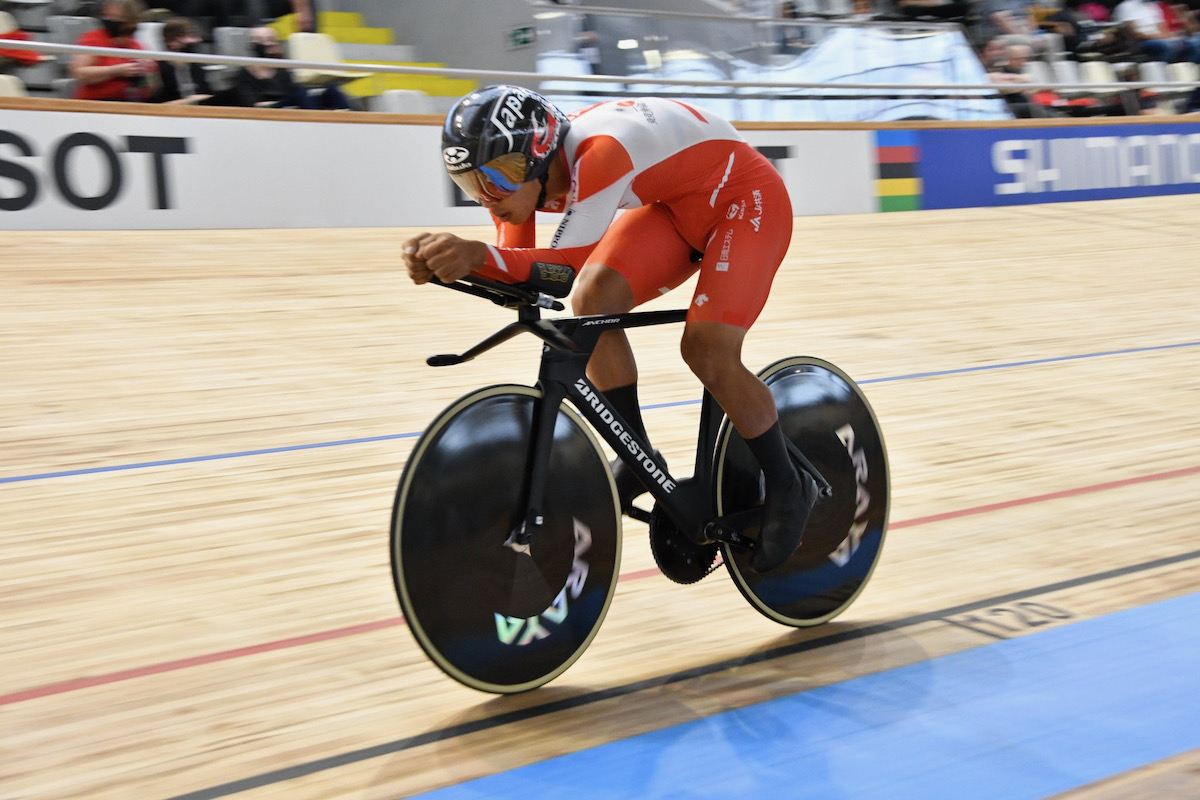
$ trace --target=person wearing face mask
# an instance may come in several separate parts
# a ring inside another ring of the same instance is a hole
[[[74,97],[78,99],[120,101],[147,101],[158,91],[159,82],[158,65],[151,58],[90,55],[75,55],[70,62],[69,73],[76,82]],[[138,50],[143,49],[134,37],[139,21],[145,13],[145,6],[138,0],[104,0],[100,8],[99,16],[102,27],[79,36],[76,45]]]
[[[158,102],[173,104],[194,104],[210,102],[214,97],[214,92],[210,87],[202,63],[175,61],[159,61],[158,65],[161,82],[161,89],[154,99]],[[174,52],[192,53],[197,51],[196,46],[201,42],[192,19],[177,17],[166,21],[162,27],[163,45],[165,49]]]
[[[321,109],[350,109],[351,105],[343,93],[335,86],[324,87],[316,95],[310,94],[306,88],[295,83],[288,69],[264,65],[242,67],[238,74],[237,89],[240,105],[251,107]],[[263,26],[251,30],[251,46],[254,57],[266,59],[283,58],[283,50],[273,28]]]

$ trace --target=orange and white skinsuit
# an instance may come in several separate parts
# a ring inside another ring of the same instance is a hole
[[[545,211],[566,211],[549,248],[536,248],[533,216],[519,227],[497,221],[498,245],[491,248],[482,274],[515,283],[528,278],[533,262],[568,264],[577,271],[590,263],[603,263],[623,275],[632,287],[636,306],[679,286],[699,268],[700,276],[688,311],[688,321],[716,321],[748,329],[764,307],[773,278],[789,246],[793,221],[791,203],[780,175],[769,161],[745,142],[730,123],[704,110],[669,99],[645,98],[600,103],[572,115],[571,128],[561,148],[571,175],[571,188],[564,202],[546,205]],[[695,250],[704,253],[699,265],[691,260]]]

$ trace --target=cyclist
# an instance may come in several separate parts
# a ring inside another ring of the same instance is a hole
[[[674,288],[700,271],[681,340],[682,358],[723,409],[762,466],[766,491],[763,526],[750,565],[760,573],[781,565],[798,548],[816,495],[815,482],[792,464],[769,389],[741,362],[743,339],[765,305],[773,277],[790,243],[793,210],[783,180],[768,160],[746,143],[730,123],[708,111],[662,97],[601,102],[568,117],[542,96],[517,86],[490,86],[463,97],[449,113],[444,123],[442,155],[447,172],[459,187],[491,213],[499,235],[495,246],[445,233],[422,233],[404,243],[404,258],[412,281],[421,285],[434,276],[448,283],[472,273],[509,282],[523,282],[542,264],[570,265],[578,274],[571,300],[576,315],[618,315]],[[604,332],[587,366],[588,377],[635,433],[646,439],[637,393],[638,368],[624,330]],[[535,247],[535,210],[565,214],[548,248]],[[619,459],[613,468],[624,508],[644,488]]]

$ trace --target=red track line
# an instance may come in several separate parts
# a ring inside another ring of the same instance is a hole
[[[1002,502],[951,512],[908,520],[889,524],[889,530],[932,523],[1059,499],[1119,488],[1132,485],[1170,479],[1200,473],[1200,466],[1197,466],[1133,478],[1126,479],[1045,494],[1022,499]]]
[[[405,624],[402,616],[244,647],[95,676],[80,678],[0,696],[0,707],[26,701],[207,664],[377,631]],[[934,515],[889,524],[890,529],[918,526],[1053,500],[1200,473],[1200,465],[1139,477],[1115,481]],[[661,574],[656,568],[621,574],[619,581],[632,581]]]
[[[375,631],[403,624],[403,618],[394,618],[280,640],[141,667],[102,675],[85,677],[6,695],[0,695],[0,706],[121,681],[129,680],[191,667],[298,646]]]

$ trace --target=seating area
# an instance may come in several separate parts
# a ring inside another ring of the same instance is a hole
[[[301,85],[317,88],[334,84],[368,110],[424,109],[404,113],[433,113],[441,108],[432,98],[457,98],[478,85],[474,81],[413,74],[388,74],[353,68],[357,65],[443,67],[443,63],[417,61],[413,48],[396,43],[393,29],[365,26],[362,15],[356,13],[325,11],[320,13],[319,33],[300,32],[294,15],[283,16],[269,23],[285,46],[285,56],[295,60],[329,63],[347,63],[347,69],[297,69],[292,76]],[[74,84],[67,71],[68,58],[46,55],[34,67],[9,63],[0,55],[0,71],[4,78],[4,93],[37,96],[71,97]],[[24,30],[30,39],[71,45],[85,32],[100,27],[96,17],[58,14],[26,15],[24,26],[10,12],[0,11],[0,37],[8,30]],[[223,26],[206,29],[200,26],[207,37],[200,50],[215,55],[253,57],[249,26]],[[139,24],[136,39],[147,50],[163,51],[162,28],[166,13],[151,12],[151,18]],[[222,84],[233,76],[216,74],[236,71],[236,67],[214,66],[209,74]],[[52,0],[37,0],[44,11],[52,7]],[[16,0],[0,0],[1,6]]]
[[[1124,114],[1166,113],[1177,114],[1188,112],[1192,96],[1200,82],[1200,66],[1191,62],[1168,62],[1140,60],[1128,53],[1122,53],[1111,58],[1097,58],[1077,61],[1060,54],[1057,58],[1029,60],[1020,70],[1034,84],[1058,84],[1055,94],[1066,100],[1066,115],[1086,115],[1089,108],[1112,103],[1120,96],[1125,104]],[[1137,88],[1124,86],[1131,83],[1151,85]]]
[[[828,32],[851,29],[910,31],[888,21],[925,24],[927,31],[960,31],[968,45],[982,51],[980,19],[984,0],[969,0],[961,17],[926,14],[908,0],[799,0],[781,4],[781,18],[755,21],[759,47],[775,48],[766,58],[748,58],[701,47],[669,49],[669,38],[656,29],[633,30],[632,36],[645,40],[623,56],[624,72],[607,71],[609,65],[590,61],[581,42],[580,18],[564,14],[558,23],[539,22],[537,71],[549,75],[619,74],[635,80],[614,84],[614,91],[640,87],[648,92],[681,88],[656,84],[655,78],[729,79],[811,82],[809,68]],[[292,71],[298,83],[315,89],[334,84],[363,110],[437,109],[478,85],[475,81],[424,74],[377,72],[368,67],[408,66],[443,67],[443,62],[419,61],[414,47],[398,42],[394,28],[368,25],[361,13],[321,10],[318,33],[301,32],[294,14],[270,21],[289,58],[313,63],[344,64],[345,68],[303,68]],[[1156,61],[1122,50],[1069,53],[1063,36],[1044,23],[1054,7],[1037,5],[1042,45],[1019,70],[1030,83],[1056,85],[1057,107],[1063,115],[1087,114],[1088,101],[1106,105],[1127,91],[1118,84],[1138,81],[1153,84],[1141,92],[1136,113],[1178,113],[1186,111],[1200,79],[1196,63]],[[57,0],[0,0],[0,36],[10,27],[38,40],[69,44],[99,25],[95,17],[49,13],[72,4]],[[19,81],[27,95],[71,97],[73,82],[67,74],[67,57],[42,56],[35,64],[16,64],[0,55],[0,71]],[[831,118],[838,101],[782,99],[778,101],[714,97],[709,103],[739,119],[750,102],[758,119],[786,119],[802,110],[804,119]],[[211,20],[201,20],[202,51],[217,55],[251,57],[249,25],[210,26]],[[549,80],[543,88],[574,108],[593,101],[603,84]],[[169,13],[158,8],[140,25],[136,37],[146,49],[163,50],[162,26]],[[229,84],[238,68],[214,66],[209,74],[219,83]],[[873,66],[852,73],[878,75],[877,53],[855,59]],[[1102,37],[1112,30],[1110,23],[1087,25],[1088,37]],[[973,68],[957,73],[956,82],[980,82]],[[720,89],[698,85],[693,91],[723,93]],[[734,14],[746,11],[729,2]],[[855,25],[837,27],[847,19]]]
[[[305,34],[296,30],[294,16],[282,17],[272,25],[280,39],[287,42],[288,54],[290,58],[330,63],[347,62],[357,65],[425,67],[437,68],[447,66],[441,62],[422,62],[417,60],[412,47],[396,43],[393,29],[364,26],[361,15],[347,12],[322,12],[319,34]],[[314,73],[296,77],[304,83],[339,82],[345,94],[363,99],[372,109],[383,103],[380,99],[390,92],[420,92],[429,97],[459,97],[477,86],[476,82],[437,76],[359,71],[352,70],[324,76]]]

